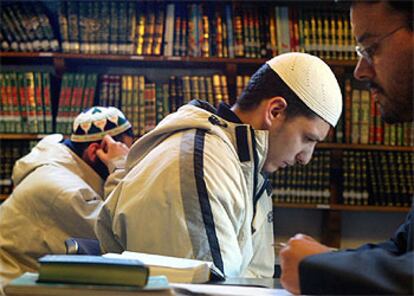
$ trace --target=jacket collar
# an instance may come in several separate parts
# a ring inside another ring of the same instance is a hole
[[[238,155],[241,162],[254,161],[254,156],[249,152],[255,150],[257,154],[257,165],[260,171],[262,168],[267,154],[268,140],[268,131],[264,130],[257,130],[253,129],[250,125],[244,124],[236,114],[231,110],[229,105],[223,102],[219,106],[216,112],[215,111],[216,115],[229,122],[236,124],[234,131],[235,131],[235,144],[237,148]],[[199,105],[197,106],[205,109],[204,106]],[[251,133],[252,137],[247,134]],[[249,138],[251,139],[249,142]]]

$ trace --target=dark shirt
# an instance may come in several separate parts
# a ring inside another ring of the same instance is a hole
[[[414,239],[414,208],[412,208],[405,221],[398,229],[390,240],[377,244],[366,244],[354,250],[350,250],[338,252],[333,252],[310,256],[304,259],[299,266],[301,293],[306,294],[361,294],[414,295],[414,251],[413,247]]]

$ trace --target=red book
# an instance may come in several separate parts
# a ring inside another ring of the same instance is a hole
[[[352,105],[352,90],[351,81],[349,78],[345,80],[345,109],[344,107],[345,113],[345,143],[351,143],[351,129],[352,113],[351,115],[352,109],[351,111]]]
[[[376,131],[375,140],[375,144],[382,145],[380,144],[384,144],[384,124],[381,118],[381,115],[379,106],[376,103],[375,106],[375,127]]]
[[[370,115],[369,124],[369,144],[375,144],[376,140],[376,119],[375,121],[376,113],[376,105],[375,100],[371,92],[370,93],[370,109],[369,117]]]

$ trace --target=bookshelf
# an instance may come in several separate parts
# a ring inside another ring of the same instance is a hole
[[[0,61],[1,71],[48,71],[51,81],[50,90],[53,124],[56,129],[56,118],[59,119],[62,105],[61,92],[65,76],[69,73],[95,73],[100,77],[105,74],[127,75],[143,75],[152,83],[169,83],[170,76],[182,77],[192,75],[204,76],[217,73],[226,77],[226,83],[230,104],[237,98],[239,75],[250,75],[281,47],[269,36],[260,36],[260,40],[272,40],[267,46],[267,53],[262,55],[263,46],[250,41],[260,35],[256,31],[263,23],[252,29],[249,23],[236,24],[243,15],[254,23],[256,11],[267,7],[272,8],[263,13],[264,20],[279,21],[273,14],[275,7],[282,7],[283,12],[292,12],[292,23],[298,25],[299,34],[285,28],[284,32],[272,32],[285,43],[284,33],[296,37],[286,41],[292,50],[306,51],[319,55],[329,64],[340,81],[348,81],[356,64],[355,56],[353,52],[353,38],[347,24],[346,13],[339,7],[337,11],[324,2],[313,4],[306,1],[257,1],[259,9],[248,1],[229,1],[212,8],[210,19],[216,21],[221,16],[221,21],[227,25],[234,23],[232,39],[227,36],[228,45],[232,40],[235,46],[241,39],[245,50],[242,54],[231,54],[218,46],[224,39],[217,38],[219,31],[211,28],[207,31],[216,37],[214,44],[210,44],[211,53],[208,58],[201,53],[188,52],[176,54],[167,54],[167,19],[168,9],[175,5],[175,9],[185,7],[192,11],[196,7],[207,7],[208,1],[191,1],[187,3],[160,1],[156,2],[165,14],[165,25],[161,34],[161,54],[131,54],[131,52],[107,53],[81,51],[76,53],[64,46],[63,42],[69,42],[71,31],[59,22],[61,5],[68,1],[49,1],[46,5],[51,26],[60,46],[58,50],[41,52],[15,51],[0,51]],[[328,142],[318,144],[317,151],[325,151],[329,159],[329,169],[328,182],[324,186],[330,193],[326,203],[311,203],[305,202],[289,203],[275,200],[274,207],[280,209],[305,209],[322,211],[323,218],[322,241],[333,246],[339,246],[341,229],[341,213],[352,211],[359,212],[408,212],[409,206],[381,205],[351,205],[343,204],[343,192],[344,158],[350,153],[362,153],[362,158],[372,152],[381,153],[409,153],[414,152],[413,144],[402,146],[397,143],[389,144],[372,144],[350,143],[345,140],[345,131],[341,143]],[[38,141],[44,137],[45,133],[0,133],[0,143]],[[78,41],[94,43],[95,38],[104,38],[100,32],[85,33],[85,28],[81,27]],[[115,5],[144,5],[151,15],[153,7],[145,2],[121,1],[116,2],[106,1],[103,7]],[[340,24],[343,29],[341,35],[323,39],[327,32],[321,33],[322,27],[338,28]],[[82,10],[83,5],[95,5],[98,1],[74,2],[80,7],[76,17],[82,18],[84,13],[97,14],[94,10]],[[95,90],[94,103],[99,102],[99,89],[103,82],[99,78]],[[344,97],[345,116],[353,108],[345,103],[345,84]],[[227,7],[230,7],[233,18],[227,18]],[[175,28],[178,17],[174,19],[174,35],[178,32]],[[153,30],[153,41],[160,37]],[[0,201],[7,198],[8,194],[1,194]],[[310,32],[305,33],[308,20]],[[189,43],[187,48],[198,49]],[[127,36],[120,36],[132,44]],[[104,31],[113,29],[104,26]],[[217,15],[217,11],[221,11],[224,15]],[[143,43],[150,41],[147,36]],[[140,26],[136,14],[136,24]],[[326,20],[330,20],[330,25],[326,25]],[[93,21],[101,22],[92,16]],[[127,26],[120,21],[118,25]],[[249,28],[240,32],[240,28]],[[180,42],[184,40],[181,33]],[[110,19],[115,16],[107,15]],[[134,51],[138,51],[138,44]],[[121,30],[116,31],[118,35]]]
[[[309,209],[320,210],[331,211],[329,210],[336,211],[348,211],[369,212],[373,211],[378,212],[409,212],[410,207],[383,206],[356,206],[338,205],[332,204],[328,205],[324,204],[303,204],[281,203],[274,203],[274,207],[285,208],[292,208]]]

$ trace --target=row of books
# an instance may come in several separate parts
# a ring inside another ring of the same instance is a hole
[[[128,89],[138,89],[138,85],[145,86],[145,82],[133,82],[131,75],[127,75],[123,78],[119,75],[105,74],[98,78],[98,73],[64,73],[62,80],[59,99],[59,111],[56,118],[56,128],[53,128],[52,104],[50,94],[50,74],[43,72],[2,72],[0,76],[0,92],[1,96],[0,105],[0,133],[50,133],[55,131],[66,134],[71,132],[71,123],[76,115],[82,110],[95,104],[99,104],[107,106],[113,105],[122,109],[126,106],[131,106],[123,111],[130,119],[137,116],[134,110],[139,106],[141,92],[122,93]],[[374,144],[394,146],[414,146],[414,126],[410,123],[405,123],[390,125],[382,121],[379,109],[369,91],[365,88],[353,84],[350,79],[345,79],[344,111],[336,129],[326,140],[331,142],[357,144]],[[160,101],[163,93],[168,93],[168,98],[165,104],[157,103],[159,111],[153,116],[153,111],[144,112],[142,107],[139,111],[142,123],[144,116],[157,118],[146,127],[138,128],[138,134],[142,135],[153,127],[167,114],[193,99],[205,100],[216,106],[222,101],[229,103],[229,95],[226,75],[215,74],[211,76],[193,76],[171,77],[167,87],[155,84],[142,89],[142,94],[146,93],[147,98],[153,92]],[[237,96],[239,96],[251,77],[239,75],[236,79]],[[127,95],[131,96],[128,103],[122,103],[122,97],[125,102]],[[140,121],[136,118],[131,120],[138,125]],[[160,111],[163,105],[165,111]],[[100,86],[96,95],[98,85]]]
[[[60,1],[54,16],[58,19],[61,45],[62,52],[101,54],[123,54],[233,58],[237,57],[256,58],[268,58],[284,52],[295,51],[309,52],[330,59],[356,59],[348,14],[338,9],[330,8],[282,6],[264,2],[257,4],[239,2],[223,3],[187,3],[112,1]],[[10,45],[17,43],[17,49],[26,51],[45,50],[44,47],[26,45],[47,40],[54,47],[48,50],[57,50],[56,41],[50,23],[40,5],[34,4],[32,10],[25,4],[5,5],[3,17],[7,25],[2,30],[1,41],[10,46],[3,46],[2,50],[16,50],[16,46]],[[32,29],[41,21],[36,30]]]
[[[244,89],[248,84],[248,81],[249,83],[251,77],[248,75],[237,75],[236,78],[236,97],[239,98],[239,97],[242,93]]]
[[[396,146],[410,146],[414,145],[414,128],[412,123],[403,123],[390,125],[383,122],[381,118],[379,107],[371,93],[366,87],[351,79],[347,78],[344,83],[344,111],[336,129],[336,142],[340,143],[363,144],[374,144]]]
[[[343,159],[343,186],[342,203],[350,205],[369,205],[392,206],[403,206],[407,207],[411,206],[414,189],[414,154],[410,152],[358,151],[345,151]]]
[[[343,112],[335,130],[330,133],[326,139],[327,142],[331,142],[353,144],[369,144],[395,146],[414,146],[414,127],[413,123],[386,124],[381,118],[379,107],[374,98],[365,85],[351,78],[345,78],[342,91],[344,98]],[[250,76],[246,75],[238,75],[236,78],[236,92],[238,98],[250,80]]]
[[[29,152],[37,143],[37,141],[0,141],[0,194],[8,195],[11,194],[13,187],[11,176],[12,176],[12,170],[16,160],[29,153]]]
[[[106,74],[99,76],[95,73],[64,73],[62,80],[59,99],[59,111],[56,118],[56,125],[53,129],[52,103],[50,95],[50,74],[43,72],[2,72],[0,76],[0,92],[1,96],[0,105],[0,133],[50,133],[54,131],[66,134],[71,132],[71,123],[76,115],[82,110],[95,104],[107,106],[113,105],[123,109],[125,113],[137,127],[137,135],[142,135],[153,127],[164,117],[169,113],[176,111],[178,107],[194,99],[199,99],[207,101],[216,106],[222,101],[229,103],[229,94],[226,76],[218,74],[210,76],[190,76],[186,75],[179,77],[172,76],[167,86],[157,83],[151,86],[149,81],[143,82],[144,77],[132,79],[132,75],[118,75]],[[414,146],[414,126],[410,123],[406,123],[390,125],[383,122],[381,118],[379,109],[368,89],[346,78],[344,94],[344,112],[334,132],[326,140],[331,142],[357,144],[374,144],[394,146]],[[149,97],[155,98],[158,111],[154,113],[154,107],[148,108],[148,112],[144,112],[144,103],[139,103],[144,93]],[[238,97],[250,79],[248,75],[243,76],[239,75],[235,78]],[[150,123],[144,124],[144,118],[151,118]],[[167,102],[161,104],[163,96]]]
[[[348,17],[339,11],[291,7],[283,6],[276,6],[270,3],[253,4],[245,3],[233,3],[211,6],[200,4],[178,4],[167,4],[166,23],[166,28],[165,35],[164,55],[169,56],[237,57],[256,58],[268,58],[284,52],[297,51],[314,53],[326,58],[355,58],[353,43]]]
[[[64,73],[62,80],[59,102],[58,115],[56,119],[56,131],[68,135],[71,131],[71,124],[80,111],[95,104],[103,106],[115,106],[121,109],[134,127],[134,132],[137,136],[141,136],[150,130],[169,113],[176,111],[179,107],[193,99],[199,99],[207,101],[216,106],[221,102],[229,102],[226,76],[218,74],[210,76],[190,76],[186,75],[181,77],[171,76],[168,83],[156,83],[149,81],[142,75],[120,75],[106,74],[100,75],[92,73]]]
[[[72,123],[75,118],[81,111],[94,105],[95,101],[95,96],[98,80],[98,75],[95,73],[90,74],[82,73],[65,73],[62,78],[61,88],[60,88],[58,116],[56,118],[56,132],[64,134],[70,134],[72,130]]]
[[[328,204],[330,203],[330,178],[330,152],[328,151],[320,150],[315,152],[313,158],[309,164],[305,166],[298,166],[298,165],[281,169],[276,172],[272,175],[273,195],[275,202],[292,203]]]
[[[45,72],[0,72],[0,133],[49,133],[53,132],[52,119],[52,107],[50,91],[50,74]]]
[[[153,129],[158,122],[169,112],[163,109],[168,108],[168,95],[164,100],[164,95],[163,90],[158,87],[155,83],[147,81],[143,75],[104,75],[100,77],[99,101],[99,105],[106,106],[115,106],[121,109],[132,124],[135,135],[140,136]]]
[[[273,193],[275,202],[291,203],[330,204],[330,177],[340,184],[340,198],[334,202],[338,204],[351,205],[397,206],[410,207],[413,201],[414,185],[414,154],[410,152],[368,151],[344,151],[341,169],[331,167],[329,151],[316,151],[310,164],[304,167],[296,166],[277,171],[273,176]]]
[[[59,43],[53,29],[50,21],[43,6],[39,3],[29,2],[23,3],[13,3],[9,5],[5,5],[1,7],[0,22],[2,24],[0,32],[0,47],[2,51],[40,52],[57,51],[59,50]]]

